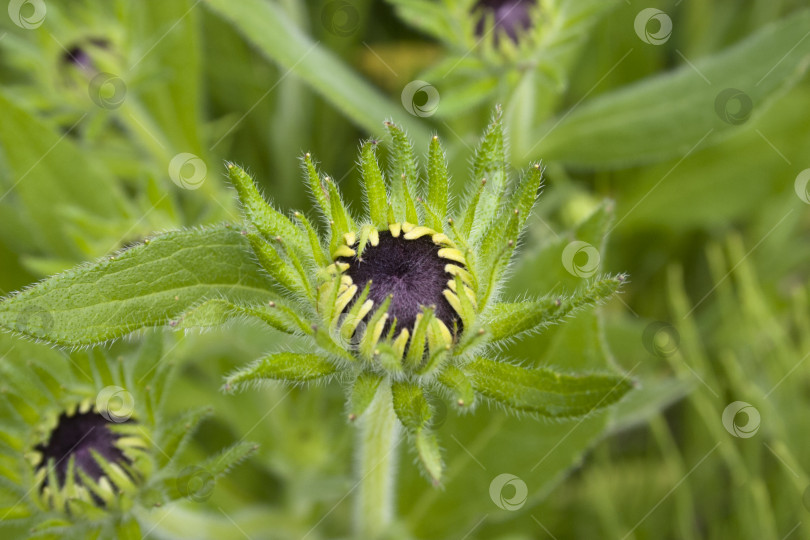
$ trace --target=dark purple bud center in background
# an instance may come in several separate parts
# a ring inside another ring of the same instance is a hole
[[[439,247],[427,236],[412,240],[405,240],[402,235],[395,237],[387,231],[379,232],[379,242],[377,246],[367,245],[360,260],[356,258],[341,259],[350,265],[346,273],[358,287],[358,296],[368,281],[372,282],[369,293],[369,299],[373,300],[376,309],[389,295],[393,293],[386,330],[390,327],[392,320],[396,318],[396,333],[406,327],[412,332],[416,317],[422,310],[422,306],[435,306],[435,314],[452,332],[455,324],[460,328],[461,324],[455,311],[443,295],[447,282],[454,277],[443,269],[450,261],[438,256]]]
[[[491,15],[494,19],[496,36],[501,31],[505,32],[513,41],[517,41],[518,31],[528,29],[531,25],[531,9],[536,5],[536,0],[479,0],[474,7],[474,12],[480,12],[482,16],[476,27],[476,34],[480,37],[485,33],[484,17]]]
[[[67,64],[71,64],[84,71],[97,71],[94,66],[92,54],[94,48],[109,49],[109,44],[107,40],[102,38],[92,38],[85,42],[84,45],[78,44],[71,47],[63,53],[62,61]]]
[[[104,472],[90,451],[95,451],[110,463],[129,463],[129,460],[115,444],[119,436],[108,428],[108,424],[112,423],[96,412],[88,412],[67,416],[64,412],[60,417],[57,425],[52,432],[48,441],[35,448],[44,455],[40,467],[45,467],[50,459],[54,460],[57,478],[60,487],[64,485],[70,458],[74,457],[76,470],[81,469],[94,481],[98,481]],[[76,481],[81,482],[77,472]]]

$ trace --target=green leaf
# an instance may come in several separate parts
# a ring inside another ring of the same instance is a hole
[[[550,295],[538,300],[495,304],[488,313],[488,319],[485,325],[491,336],[490,342],[495,343],[515,337],[525,332],[537,331],[559,322],[581,309],[599,304],[617,292],[624,281],[623,277],[608,277],[595,280],[569,296],[558,296]]]
[[[446,156],[438,136],[434,136],[431,140],[429,148],[428,167],[428,182],[427,205],[435,216],[427,215],[427,225],[437,231],[442,231],[444,227],[444,222],[448,213],[448,192],[449,176]]]
[[[115,535],[118,540],[142,540],[144,537],[137,519],[130,516],[121,519],[115,526]]]
[[[368,201],[369,217],[373,225],[378,228],[385,228],[387,224],[388,200],[384,179],[377,160],[375,151],[376,143],[373,141],[368,141],[363,144],[361,151],[361,164],[362,174],[366,196]]]
[[[242,388],[249,383],[260,382],[266,380],[273,380],[291,382],[305,382],[333,375],[339,370],[336,365],[323,357],[315,354],[302,354],[285,352],[269,355],[256,361],[249,366],[238,370],[227,377],[224,386],[227,391]]]
[[[169,461],[174,459],[181,453],[188,442],[201,422],[212,413],[212,409],[208,408],[198,408],[186,412],[174,421],[166,424],[157,435],[157,440],[162,451],[155,456],[160,466],[166,465]]]
[[[81,253],[68,228],[53,225],[55,218],[68,209],[97,220],[116,219],[133,214],[123,193],[110,178],[110,173],[75,143],[68,133],[57,135],[56,131],[18,106],[4,94],[0,93],[0,147],[11,178],[0,180],[4,194],[13,193],[24,208],[26,216],[26,225],[38,248],[66,259],[78,260]],[[116,248],[121,236],[110,238],[105,235],[106,250]]]
[[[810,24],[810,10],[801,10],[786,18],[770,24],[731,47],[713,56],[684,65],[672,72],[647,79],[588,101],[541,127],[533,138],[543,144],[536,149],[545,159],[561,161],[573,165],[591,167],[624,167],[657,161],[683,155],[696,148],[714,144],[733,133],[744,118],[727,122],[720,118],[733,104],[720,94],[727,89],[739,89],[752,103],[750,123],[765,112],[772,103],[799,80],[807,68],[810,42],[805,35]]]
[[[232,445],[224,450],[219,454],[203,461],[201,467],[216,477],[226,474],[230,470],[252,454],[259,448],[257,444],[247,441],[242,441]]]
[[[382,381],[382,377],[376,374],[364,371],[358,375],[353,385],[349,402],[349,419],[353,421],[361,416],[368,408],[372,402]]]
[[[452,17],[454,13],[440,3],[427,0],[387,0],[395,6],[398,17],[407,23],[441,41],[447,41],[459,24]]]
[[[337,56],[315,42],[300,29],[284,12],[280,5],[262,0],[244,0],[237,2],[226,0],[206,0],[206,4],[218,15],[229,22],[241,33],[266,57],[302,80],[328,102],[361,127],[372,133],[378,128],[380,119],[391,117],[393,112],[397,113],[396,121],[405,127],[419,140],[427,140],[430,135],[420,122],[405,112],[399,104],[392,103],[364,79],[354,72]]]
[[[255,317],[275,329],[287,333],[294,333],[294,327],[285,319],[277,309],[271,308],[244,306],[237,305],[219,298],[205,301],[180,315],[176,325],[175,329],[210,328],[220,326],[236,318]]]
[[[237,230],[224,226],[215,228],[175,231],[159,236],[110,258],[57,275],[0,302],[0,327],[29,337],[41,339],[63,346],[79,346],[99,343],[126,335],[138,329],[165,325],[193,306],[208,298],[216,297],[236,302],[267,303],[276,296],[270,292],[271,282],[256,263],[244,236]]]
[[[528,369],[503,362],[477,357],[464,368],[472,380],[477,392],[516,411],[533,413],[552,418],[561,418],[582,416],[616,402],[633,387],[632,382],[625,377],[609,374],[593,374],[573,375],[557,373],[547,368]]]

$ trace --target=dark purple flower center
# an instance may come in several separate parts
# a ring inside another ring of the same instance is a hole
[[[405,240],[402,235],[395,237],[388,231],[379,232],[379,242],[377,246],[367,245],[360,259],[355,257],[342,260],[350,265],[346,273],[362,292],[367,282],[371,280],[369,295],[375,306],[379,306],[389,294],[393,296],[388,312],[390,316],[386,326],[386,331],[395,318],[397,331],[406,327],[412,332],[417,315],[427,306],[435,306],[435,316],[453,332],[455,324],[459,329],[461,324],[457,314],[442,294],[453,276],[445,271],[445,267],[450,261],[438,256],[439,248],[428,235],[412,240]]]
[[[92,412],[71,415],[61,414],[57,425],[51,433],[48,442],[39,445],[35,448],[44,455],[40,467],[46,467],[49,460],[53,460],[56,471],[56,476],[60,487],[64,485],[70,459],[74,458],[76,470],[81,469],[96,482],[104,473],[91,451],[95,451],[110,463],[130,463],[130,461],[116,445],[119,435],[110,430],[108,425],[112,423],[100,414]],[[77,473],[76,481],[81,482]]]
[[[480,0],[475,4],[475,9],[479,9],[485,14],[491,13],[494,18],[496,32],[503,30],[513,41],[517,41],[517,35],[519,30],[526,29],[531,26],[531,18],[530,11],[536,3],[536,0]],[[484,23],[483,18],[479,22],[476,28],[476,32],[480,37],[484,32]]]

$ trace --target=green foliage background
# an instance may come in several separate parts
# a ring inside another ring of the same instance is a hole
[[[530,364],[589,370],[615,365],[637,379],[641,386],[611,411],[576,422],[547,423],[480,407],[473,416],[449,412],[440,428],[449,472],[443,489],[433,489],[402,452],[398,498],[401,538],[810,538],[808,430],[810,330],[808,309],[809,191],[794,181],[810,164],[810,80],[810,6],[805,0],[767,0],[646,3],[615,0],[548,0],[541,3],[535,27],[519,46],[490,35],[479,42],[469,0],[320,1],[262,0],[49,1],[42,26],[28,30],[0,15],[0,293],[7,294],[68,268],[110,254],[160,230],[240,220],[221,165],[226,159],[248,166],[278,207],[312,208],[300,182],[299,154],[310,151],[357,207],[361,196],[354,167],[359,139],[380,136],[387,117],[406,127],[421,152],[434,131],[446,142],[453,177],[466,179],[473,148],[496,103],[502,104],[515,171],[542,158],[548,178],[507,293],[519,297],[569,289],[581,282],[562,266],[562,249],[575,238],[602,247],[600,271],[630,274],[624,294],[602,308],[601,319],[587,313],[552,331],[509,345],[508,352]],[[275,386],[230,397],[219,392],[223,375],[284,341],[245,321],[206,333],[171,333],[170,361],[181,366],[167,408],[212,407],[190,446],[188,461],[249,437],[261,450],[218,481],[212,499],[143,512],[141,529],[154,538],[330,538],[346,536],[351,519],[352,437],[338,387],[290,388]],[[516,512],[498,508],[488,492],[493,477],[513,473],[528,485],[529,498]],[[735,437],[722,423],[723,410],[734,401],[750,402],[762,416],[757,432],[749,438]],[[200,157],[208,170],[200,189],[182,189],[168,174],[172,157],[184,152]],[[645,42],[633,26],[641,9],[656,7],[672,19],[672,34],[659,45]],[[441,96],[437,109],[422,117],[407,112],[401,92],[414,79],[431,83]],[[49,348],[0,334],[3,357],[52,354]],[[126,91],[110,97],[91,83],[100,72],[121,79]],[[751,101],[723,101],[724,90],[736,89]],[[602,226],[611,232],[603,247]]]

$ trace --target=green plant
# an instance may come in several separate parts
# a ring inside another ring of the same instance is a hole
[[[270,354],[226,377],[226,391],[265,380],[299,383],[337,378],[347,387],[349,419],[360,424],[357,453],[359,483],[356,528],[362,537],[378,537],[388,526],[392,516],[395,445],[400,424],[405,428],[425,475],[435,484],[441,483],[443,464],[438,441],[431,428],[433,395],[448,397],[460,411],[472,410],[479,401],[489,401],[516,412],[554,419],[579,417],[616,402],[633,386],[628,377],[605,373],[564,373],[545,367],[524,368],[501,357],[499,346],[524,334],[539,331],[616,293],[625,276],[599,276],[572,292],[519,301],[501,301],[504,278],[541,184],[542,168],[536,163],[517,181],[508,174],[499,110],[483,137],[473,163],[472,181],[466,199],[450,218],[447,166],[438,136],[431,140],[425,181],[421,181],[411,142],[398,126],[386,122],[392,145],[390,172],[384,175],[376,159],[376,140],[363,143],[360,160],[369,214],[357,218],[348,211],[333,179],[321,177],[308,153],[303,160],[308,186],[330,231],[324,239],[301,211],[288,218],[267,204],[246,172],[229,162],[228,174],[239,195],[249,228],[242,230],[224,227],[166,233],[109,259],[52,278],[0,303],[0,324],[23,335],[66,346],[99,343],[148,326],[211,327],[234,317],[255,317],[275,330],[300,337],[297,350]]]
[[[217,479],[256,450],[256,444],[242,441],[225,449],[220,453],[189,464],[187,446],[200,422],[213,411],[209,409],[191,409],[180,415],[169,415],[164,408],[171,391],[173,362],[160,362],[164,352],[163,337],[153,332],[138,346],[115,358],[100,349],[66,354],[35,344],[15,341],[5,334],[0,337],[2,386],[0,390],[0,409],[3,420],[3,434],[0,444],[0,467],[4,473],[0,488],[0,531],[9,539],[26,534],[39,539],[108,537],[137,538],[143,534],[139,518],[144,512],[177,500],[206,501]]]

